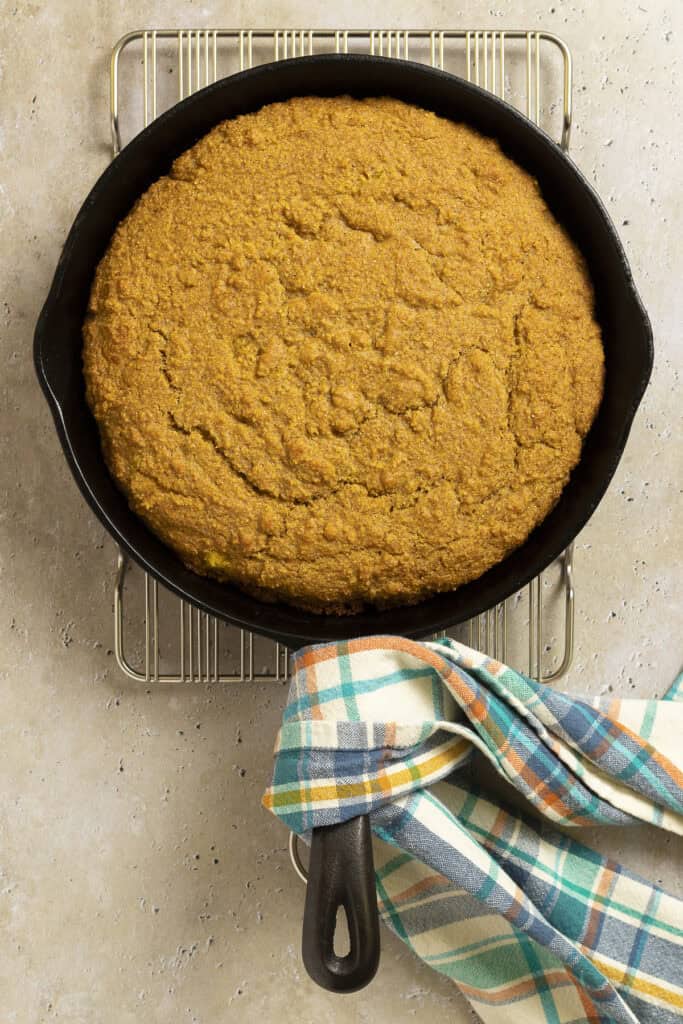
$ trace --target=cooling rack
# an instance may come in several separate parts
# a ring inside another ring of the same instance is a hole
[[[570,51],[562,39],[548,32],[525,30],[290,30],[189,28],[185,29],[143,29],[123,35],[112,51],[110,70],[111,143],[114,157],[129,139],[173,103],[221,77],[269,61],[323,52],[361,52],[421,62],[463,76],[511,103],[553,136],[563,149],[568,149],[572,122],[572,65]],[[224,623],[171,594],[119,552],[114,588],[114,650],[119,667],[129,678],[144,683],[286,681],[288,650],[281,645]],[[447,633],[546,682],[558,679],[568,671],[574,652],[573,545],[548,569],[517,595]]]

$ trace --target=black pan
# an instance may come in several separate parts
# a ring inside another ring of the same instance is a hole
[[[584,177],[551,139],[517,111],[489,93],[448,74],[411,62],[356,55],[320,55],[261,66],[215,83],[172,108],[139,134],[101,176],[83,205],[68,236],[35,335],[35,361],[39,380],[48,399],[67,460],[85,498],[120,546],[167,587],[205,611],[294,647],[310,642],[381,633],[420,637],[465,620],[509,597],[550,564],[577,535],[599,503],[619,462],[635,412],[650,377],[653,356],[651,328],[634,286],[622,246],[602,203]],[[554,510],[516,551],[475,581],[412,606],[340,617],[316,615],[282,604],[265,604],[230,586],[193,574],[131,511],[107,471],[101,454],[97,427],[86,404],[81,363],[81,328],[94,271],[116,226],[143,190],[168,171],[173,160],[221,120],[259,109],[264,104],[306,94],[341,95],[391,95],[471,126],[497,139],[506,153],[538,179],[547,203],[584,253],[595,288],[597,317],[601,325],[606,358],[605,391],[599,413],[586,440],[581,459]],[[309,931],[303,950],[309,972],[328,988],[349,990],[364,983],[376,965],[376,926],[367,822],[361,819],[337,830],[334,850],[321,834],[314,838],[307,912]],[[337,905],[344,905],[351,915],[352,949],[347,959],[334,956],[331,935]]]
[[[448,74],[409,62],[358,55],[320,55],[261,66],[215,83],[173,107],[140,133],[109,166],[86,199],[67,238],[35,335],[35,359],[38,376],[53,413],[62,445],[81,492],[115,540],[146,570],[186,600],[219,617],[296,647],[306,642],[382,633],[420,637],[463,621],[509,597],[550,564],[580,531],[598,504],[618,464],[634,414],[647,384],[652,364],[651,331],[617,234],[600,200],[578,170],[551,139],[510,106],[477,87]],[[116,226],[143,190],[168,171],[173,160],[221,120],[259,109],[263,104],[303,94],[390,95],[468,123],[484,134],[495,136],[508,154],[538,179],[549,206],[583,251],[594,283],[606,355],[606,387],[601,409],[585,443],[582,458],[554,510],[519,549],[475,581],[412,606],[341,617],[318,615],[282,604],[265,604],[234,587],[192,573],[131,511],[110,477],[102,458],[96,425],[85,401],[81,361],[81,328],[94,271]]]

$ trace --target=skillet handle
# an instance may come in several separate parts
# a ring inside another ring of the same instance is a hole
[[[313,830],[312,835],[303,925],[302,956],[307,972],[316,983],[329,991],[343,993],[358,991],[369,983],[377,971],[380,951],[379,928],[369,817],[365,815],[339,824]],[[345,909],[351,948],[345,956],[339,956],[333,951],[337,913],[340,906]]]

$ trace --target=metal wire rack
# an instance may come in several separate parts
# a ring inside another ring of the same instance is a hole
[[[570,52],[561,38],[546,32],[526,30],[266,30],[205,29],[137,30],[122,37],[112,51],[110,70],[111,147],[115,157],[128,139],[176,101],[225,76],[264,62],[322,52],[361,52],[417,61],[458,74],[512,103],[556,138],[562,149],[568,149],[572,118],[572,65]],[[286,681],[288,650],[281,645],[223,623],[170,594],[120,553],[114,587],[114,648],[119,667],[129,678],[144,683]],[[517,595],[448,633],[549,683],[565,674],[572,662],[574,637],[573,547],[569,547],[554,566]]]

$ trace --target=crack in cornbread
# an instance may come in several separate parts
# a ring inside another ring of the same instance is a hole
[[[554,506],[576,462],[602,396],[603,354],[590,281],[581,255],[548,210],[535,180],[476,131],[395,100],[303,97],[222,123],[174,162],[171,172],[148,189],[118,228],[96,272],[84,332],[84,368],[89,404],[98,423],[107,465],[135,511],[194,570],[236,583],[252,593],[319,611],[351,612],[365,605],[408,603],[476,578],[518,546]]]

